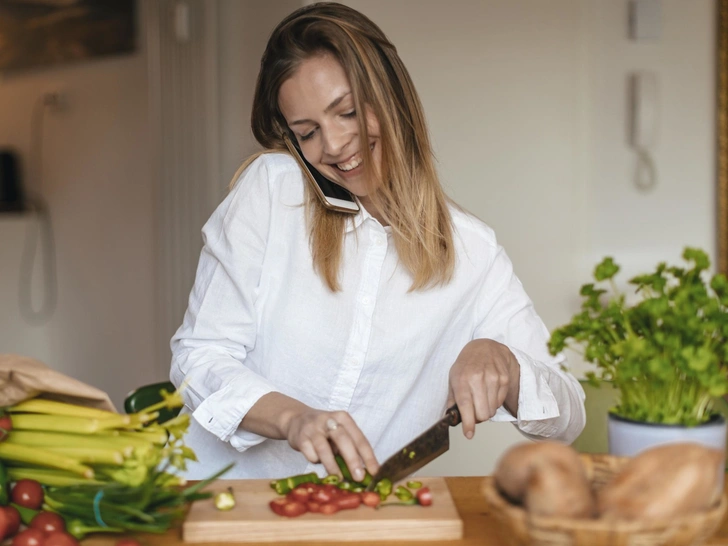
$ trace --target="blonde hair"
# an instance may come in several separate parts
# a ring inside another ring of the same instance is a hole
[[[452,277],[455,264],[455,254],[448,200],[439,183],[422,106],[410,77],[395,48],[375,24],[356,10],[337,3],[322,2],[300,8],[283,20],[272,33],[262,59],[253,102],[251,125],[256,140],[268,151],[286,151],[282,136],[288,126],[277,105],[280,86],[293,75],[303,61],[317,55],[330,54],[341,64],[349,80],[358,119],[361,143],[369,141],[364,112],[369,108],[377,118],[380,128],[381,172],[375,172],[369,146],[360,147],[368,181],[378,180],[369,196],[385,221],[392,227],[394,243],[400,262],[412,276],[411,291],[449,282]],[[351,216],[325,209],[305,185],[311,248],[314,267],[332,291],[341,289],[338,278],[342,257],[346,223]],[[238,172],[251,162],[251,157]]]

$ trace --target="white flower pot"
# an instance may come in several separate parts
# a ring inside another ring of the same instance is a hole
[[[713,448],[725,451],[727,439],[727,424],[725,418],[717,413],[711,420],[706,423],[692,427],[688,427],[681,425],[670,425],[639,422],[608,413],[608,438],[610,454],[617,456],[633,456],[642,451],[660,445],[681,442],[693,442]]]

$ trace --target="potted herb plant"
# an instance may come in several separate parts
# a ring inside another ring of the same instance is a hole
[[[635,287],[639,302],[628,304],[625,295],[618,290],[614,279],[619,270],[612,258],[605,258],[594,270],[595,283],[584,284],[580,292],[583,299],[580,312],[568,323],[553,331],[549,341],[549,351],[555,355],[567,347],[580,349],[586,361],[595,365],[597,370],[585,374],[592,385],[608,380],[618,390],[617,403],[608,415],[609,449],[611,454],[631,456],[654,445],[676,441],[695,441],[723,450],[726,445],[726,421],[716,410],[718,399],[728,393],[728,281],[723,274],[709,275],[710,260],[704,251],[687,247],[682,255],[689,267],[669,266],[661,262],[654,272],[634,277],[628,283]]]

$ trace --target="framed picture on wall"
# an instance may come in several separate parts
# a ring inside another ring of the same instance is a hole
[[[129,53],[135,51],[135,0],[0,0],[0,70],[5,71],[32,68],[89,59],[96,57]]]

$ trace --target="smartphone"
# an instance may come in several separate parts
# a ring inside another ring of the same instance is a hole
[[[353,195],[347,190],[324,176],[318,171],[307,161],[298,147],[285,132],[282,136],[285,143],[290,152],[297,161],[310,185],[324,206],[328,209],[340,212],[354,214],[360,211],[359,206]]]

